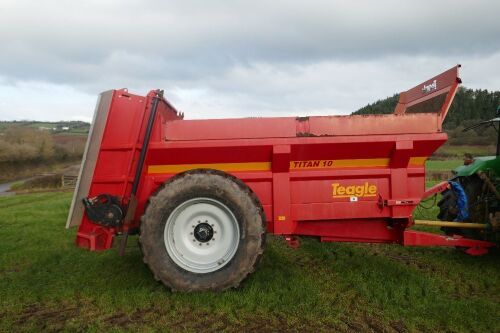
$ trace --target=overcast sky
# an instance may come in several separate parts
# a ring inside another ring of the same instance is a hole
[[[276,1],[187,1],[110,1],[102,0],[88,1],[42,1],[0,0],[0,120],[90,120],[98,93],[109,89],[127,87],[132,93],[145,94],[152,89],[163,88],[167,98],[189,118],[217,118],[224,117],[347,114],[367,104],[409,88],[457,64],[462,63],[462,79],[466,87],[500,90],[500,1],[384,1]]]

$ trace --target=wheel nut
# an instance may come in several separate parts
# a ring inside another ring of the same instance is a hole
[[[193,232],[190,232],[190,235],[193,235]]]
[[[208,246],[209,244],[207,241],[206,245]]]

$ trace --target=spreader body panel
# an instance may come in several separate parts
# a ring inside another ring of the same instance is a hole
[[[107,93],[98,105],[95,119],[99,121],[96,132],[89,136],[89,155],[85,155],[80,185],[76,190],[67,226],[79,225],[77,244],[82,247],[97,250],[109,248],[115,235],[137,231],[150,197],[168,180],[184,172],[197,169],[214,169],[237,177],[256,194],[266,219],[268,232],[288,236],[299,235],[316,236],[325,241],[344,241],[404,243],[404,230],[412,225],[412,213],[425,191],[425,160],[447,140],[447,136],[442,130],[442,123],[458,86],[458,66],[443,73],[402,94],[394,114],[374,115],[187,120],[156,91],[152,91],[146,96],[134,95],[125,90],[115,90]],[[102,192],[117,199],[125,219],[114,222],[100,223],[90,219],[81,206],[84,198],[97,198]]]
[[[205,138],[200,137],[199,129],[201,125],[209,125],[210,121],[205,122],[184,120],[174,122],[181,123],[185,133],[195,133],[196,139],[190,140],[187,134],[180,140],[170,139],[169,124],[165,126],[165,140],[151,144],[146,162],[147,170],[145,177],[152,190],[178,173],[199,168],[215,169],[230,173],[242,180],[257,194],[266,214],[269,231],[279,234],[294,234],[301,224],[311,221],[333,221],[363,219],[379,222],[383,220],[398,218],[409,220],[412,211],[425,190],[425,161],[436,149],[446,141],[447,136],[436,129],[434,133],[376,135],[356,134],[332,136],[303,136],[297,132],[290,136],[300,120],[293,118],[266,119],[268,127],[273,122],[282,126],[278,138],[227,139],[237,134],[214,127],[204,132]],[[246,119],[224,120],[224,127],[232,129],[231,121],[237,124],[245,123]],[[394,118],[404,118],[404,116],[387,115],[377,117],[382,124],[384,119],[392,123]],[[352,122],[365,117],[347,117]],[[256,124],[252,118],[248,123]],[[288,130],[283,124],[290,124]],[[325,229],[323,235],[329,235]]]

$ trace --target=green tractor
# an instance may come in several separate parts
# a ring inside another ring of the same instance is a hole
[[[459,235],[469,238],[496,242],[500,242],[500,127],[500,107],[497,107],[497,117],[468,127],[464,131],[480,128],[494,127],[498,134],[496,152],[496,156],[485,156],[472,158],[469,154],[465,156],[464,164],[453,170],[453,178],[448,181],[449,185],[447,189],[441,193],[442,197],[438,203],[439,211],[438,218],[443,221],[463,222],[463,227],[455,228],[445,227],[441,229],[448,235]]]

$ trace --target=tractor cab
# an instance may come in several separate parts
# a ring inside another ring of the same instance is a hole
[[[473,157],[469,154],[466,154],[464,161],[464,165],[460,166],[453,170],[453,174],[458,177],[464,177],[474,175],[480,171],[491,170],[500,176],[500,112],[500,105],[496,111],[496,117],[489,120],[483,121],[468,127],[463,130],[464,132],[475,129],[480,128],[486,129],[492,127],[497,131],[496,156],[489,156]]]

